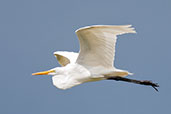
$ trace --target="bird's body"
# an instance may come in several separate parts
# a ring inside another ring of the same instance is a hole
[[[93,26],[89,26],[78,29],[76,32],[80,42],[80,52],[78,53],[72,52],[60,51],[54,52],[54,54],[62,67],[57,67],[53,69],[47,71],[35,73],[32,75],[52,75],[53,86],[54,85],[60,89],[67,89],[72,87],[86,82],[97,81],[101,80],[108,79],[120,80],[125,81],[124,77],[128,75],[132,75],[133,74],[125,70],[121,70],[116,68],[113,66],[114,62],[115,50],[115,46],[117,38],[116,36],[119,35],[127,33],[135,33],[135,32],[134,28],[131,28],[131,25],[113,26],[115,25],[95,25]],[[143,82],[142,84],[147,85],[149,84],[147,84]],[[141,83],[141,81],[137,83]],[[136,83],[138,82],[134,82],[132,83]]]
[[[77,63],[72,63],[63,67],[59,67],[51,70],[56,70],[58,72],[57,75],[52,76],[52,80],[55,87],[62,89],[67,89],[80,84],[87,82],[103,80],[107,78],[109,76],[124,76],[128,75],[128,72],[126,71],[121,70],[112,68],[110,69],[106,69],[102,67],[87,68]]]

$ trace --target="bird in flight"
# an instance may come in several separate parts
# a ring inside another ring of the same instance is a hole
[[[133,74],[125,70],[118,69],[112,65],[114,65],[115,48],[117,37],[117,35],[119,35],[127,33],[136,33],[136,31],[130,26],[132,25],[94,25],[92,26],[87,26],[76,30],[76,34],[79,40],[80,45],[80,49],[79,53],[63,51],[57,51],[53,53],[56,57],[59,63],[62,67],[57,67],[46,71],[34,73],[31,75],[52,75],[52,79],[53,85],[60,89],[64,90],[86,82],[98,81],[103,80],[107,80],[124,81],[138,84],[151,86],[157,91],[158,91],[157,87],[159,87],[159,85],[150,81],[146,80],[138,80],[126,78],[127,75],[133,75]]]

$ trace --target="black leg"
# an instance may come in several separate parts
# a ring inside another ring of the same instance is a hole
[[[144,85],[151,86],[157,91],[159,90],[156,88],[160,86],[156,83],[150,82],[152,81],[144,80],[140,80],[130,79],[123,77],[118,76],[112,77],[113,76],[109,77],[108,76],[107,80],[113,80],[120,81],[124,81],[138,84]]]

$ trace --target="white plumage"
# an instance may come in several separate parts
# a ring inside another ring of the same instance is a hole
[[[79,39],[80,45],[80,50],[79,54],[74,52],[64,52],[58,51],[53,53],[57,58],[62,67],[57,67],[53,69],[47,71],[35,73],[32,74],[35,75],[41,75],[43,74],[52,75],[53,84],[58,88],[61,89],[67,89],[72,87],[86,82],[102,80],[106,79],[110,76],[118,76],[123,77],[128,75],[132,75],[128,71],[117,69],[113,66],[114,62],[115,50],[115,46],[117,38],[117,35],[119,35],[127,33],[135,33],[135,30],[129,25],[116,26],[112,25],[96,25],[92,26],[89,26],[81,28],[75,31]]]
[[[76,62],[78,55],[78,53],[73,52],[61,51],[58,51],[54,52],[54,54],[56,57],[58,61],[61,66],[66,66],[67,64],[71,64]]]

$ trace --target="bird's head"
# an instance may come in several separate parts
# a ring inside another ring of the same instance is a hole
[[[31,74],[34,75],[57,75],[59,72],[58,68],[53,68],[55,69],[49,69],[51,70],[44,71],[33,73]]]

